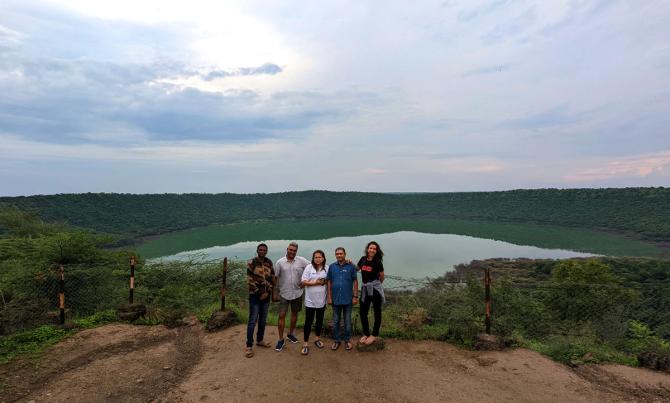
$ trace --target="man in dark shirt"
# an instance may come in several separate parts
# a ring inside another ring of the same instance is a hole
[[[335,252],[336,262],[330,265],[327,276],[328,282],[328,303],[333,306],[333,337],[335,341],[331,348],[336,351],[344,340],[346,350],[351,350],[352,346],[351,340],[352,328],[351,316],[353,304],[358,304],[358,285],[356,268],[351,262],[346,260],[346,250],[342,247],[338,247]],[[345,329],[343,337],[340,333],[340,319],[343,314]]]
[[[249,358],[253,356],[253,333],[257,322],[258,324],[257,336],[256,341],[257,346],[269,348],[271,343],[263,340],[267,316],[270,303],[270,298],[274,285],[274,269],[271,260],[266,257],[268,250],[267,244],[262,243],[257,246],[257,256],[247,262],[247,283],[249,291],[249,316],[247,330],[247,338],[245,354]]]

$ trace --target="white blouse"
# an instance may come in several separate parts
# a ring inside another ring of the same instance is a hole
[[[322,285],[312,286],[307,286],[304,288],[305,292],[305,296],[304,303],[306,307],[315,308],[322,308],[326,306],[327,292],[327,284]],[[312,281],[316,279],[327,279],[328,266],[326,266],[321,270],[317,272],[315,268],[310,263],[305,269],[302,276],[302,281]]]

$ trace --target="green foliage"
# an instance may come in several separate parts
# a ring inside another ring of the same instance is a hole
[[[73,322],[76,326],[80,328],[87,329],[96,327],[110,323],[116,322],[117,318],[116,311],[112,309],[101,311],[87,317],[84,317],[73,320]]]
[[[69,335],[70,331],[53,326],[45,325],[29,331],[26,331],[7,337],[0,338],[0,364],[6,363],[13,358],[20,355],[28,355],[40,353],[47,347],[60,341]]]
[[[670,188],[627,188],[622,189],[545,189],[484,192],[397,194],[313,191],[266,194],[166,194],[144,195],[96,193],[0,198],[0,202],[10,203],[22,209],[38,211],[43,219],[51,221],[65,221],[72,225],[133,239],[137,237],[217,224],[225,224],[259,219],[347,217],[378,218],[446,218],[462,220],[546,224],[596,229],[603,228],[654,241],[670,240]]]
[[[661,338],[654,334],[650,328],[644,323],[636,321],[630,321],[629,324],[628,345],[626,346],[627,350],[634,354],[638,354],[644,352],[670,352],[670,342]]]
[[[552,336],[547,339],[526,341],[521,344],[525,346],[549,357],[556,361],[570,365],[577,365],[587,363],[593,363],[610,362],[633,366],[637,365],[637,361],[636,357],[630,354],[620,351],[608,344],[592,338],[581,336]]]

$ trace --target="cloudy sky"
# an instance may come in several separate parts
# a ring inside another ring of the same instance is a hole
[[[81,192],[269,192],[310,189],[377,191],[458,191],[550,187],[670,186],[670,3],[666,0],[576,0],[359,1],[179,1],[1,0],[0,5],[0,196]]]

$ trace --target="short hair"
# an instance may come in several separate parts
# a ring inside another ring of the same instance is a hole
[[[336,254],[338,250],[342,250],[346,255],[346,251],[345,248],[340,246],[341,247],[337,247],[335,250],[335,252]]]
[[[257,250],[262,247],[265,247],[267,250],[268,248],[267,244],[263,243],[262,243],[258,244],[258,245],[256,249]]]
[[[290,242],[288,246],[291,247],[289,246],[294,246],[297,250],[298,248],[298,243],[294,242]]]

